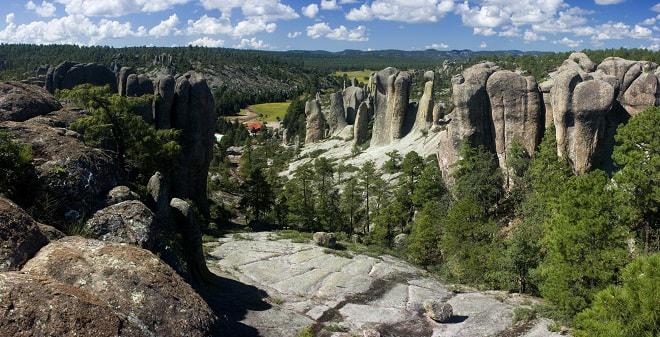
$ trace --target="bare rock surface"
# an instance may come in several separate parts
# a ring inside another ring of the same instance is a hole
[[[25,211],[11,201],[0,196],[0,271],[17,270],[43,246],[47,244],[49,240],[42,234],[38,223],[33,220]]]
[[[322,337],[334,336],[339,337],[373,335],[379,332],[382,336],[403,337],[439,336],[448,337],[472,337],[494,336],[513,327],[513,310],[520,305],[512,296],[502,292],[478,292],[452,293],[449,286],[440,282],[422,270],[396,258],[388,256],[372,257],[349,252],[339,255],[312,243],[297,243],[279,238],[276,233],[261,232],[228,236],[206,244],[208,253],[207,262],[213,272],[257,288],[266,293],[270,305],[247,311],[240,322],[254,328],[261,337],[295,336],[302,329],[309,326]],[[427,300],[440,304],[449,303],[453,309],[453,316],[444,323],[436,322],[426,317],[423,305]],[[554,336],[542,326],[533,325],[536,330],[532,336]],[[224,301],[236,301],[242,295],[232,292]],[[329,332],[324,326],[341,327],[345,332]]]
[[[154,215],[151,210],[139,201],[133,200],[127,200],[109,206],[96,212],[92,218],[88,220],[86,225],[90,232],[91,236],[104,241],[122,243],[127,243],[148,249],[154,244],[156,233]]]
[[[44,115],[62,108],[59,102],[50,94],[42,88],[33,85],[25,84],[18,82],[4,82],[0,84],[0,121],[24,121],[34,117]]]
[[[305,143],[307,144],[316,142],[320,140],[324,137],[325,131],[325,124],[324,117],[321,111],[321,106],[319,100],[314,99],[306,102],[305,108],[306,122],[306,128]]]
[[[22,271],[36,277],[47,277],[51,279],[76,288],[97,298],[97,303],[105,304],[140,328],[140,336],[209,336],[216,319],[210,308],[202,299],[178,274],[149,251],[128,245],[108,243],[96,240],[77,237],[66,237],[50,244],[45,247],[23,267]],[[84,314],[79,317],[90,317],[96,319],[98,315]]]

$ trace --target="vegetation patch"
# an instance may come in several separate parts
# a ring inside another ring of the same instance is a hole
[[[275,102],[273,103],[267,103],[252,105],[247,108],[258,115],[259,120],[270,122],[281,121],[284,117],[291,102]]]

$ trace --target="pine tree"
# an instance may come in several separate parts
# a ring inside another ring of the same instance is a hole
[[[438,202],[433,201],[429,201],[424,204],[412,225],[411,232],[407,242],[407,254],[409,259],[415,263],[425,267],[435,264],[441,263],[441,254],[439,242],[441,238],[440,220],[444,215]]]
[[[340,199],[340,207],[343,220],[345,224],[343,230],[349,234],[353,234],[356,228],[356,226],[359,222],[362,214],[362,205],[363,201],[362,194],[357,178],[351,176],[344,185],[343,192]]]
[[[251,221],[248,222],[254,225],[252,226],[261,226],[265,215],[272,209],[274,202],[274,196],[271,186],[264,177],[261,169],[254,169],[249,172],[249,175],[241,187],[242,196],[238,206],[246,213],[246,217]]]

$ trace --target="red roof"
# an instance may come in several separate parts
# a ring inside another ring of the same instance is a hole
[[[249,121],[251,122],[246,122],[246,124],[245,124],[248,129],[252,131],[257,131],[262,129],[264,125],[263,124],[263,123],[256,121]]]

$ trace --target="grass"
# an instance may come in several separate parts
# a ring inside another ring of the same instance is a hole
[[[349,332],[349,329],[346,327],[336,324],[328,324],[323,327],[324,330],[331,332]]]
[[[292,242],[297,243],[308,243],[312,238],[313,234],[311,233],[301,232],[294,230],[279,230],[281,231],[276,231],[277,236],[281,239],[290,239]]]
[[[338,77],[343,77],[345,73],[349,79],[356,78],[358,81],[367,83],[369,80],[369,78],[373,72],[372,70],[359,70],[355,71],[337,71],[333,74]],[[347,86],[351,84],[347,83]]]
[[[285,115],[290,104],[290,102],[276,102],[274,103],[268,103],[253,105],[249,107],[252,111],[258,115],[260,120],[268,122],[274,122],[283,119]]]
[[[314,337],[314,333],[312,329],[312,327],[306,327],[300,331],[296,336],[297,337]]]
[[[326,254],[332,254],[336,256],[345,258],[352,259],[353,257],[354,256],[350,253],[345,251],[326,248],[322,251]]]
[[[518,307],[520,308],[515,308],[513,312],[513,321],[514,323],[523,322],[527,322],[533,320],[537,317],[537,313],[535,308],[534,308]]]

